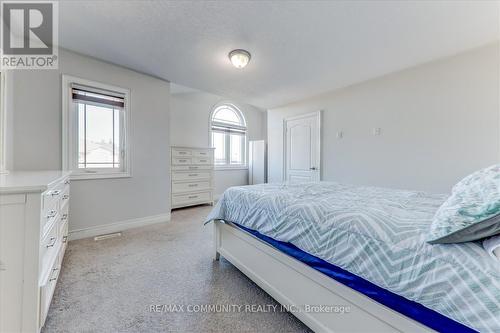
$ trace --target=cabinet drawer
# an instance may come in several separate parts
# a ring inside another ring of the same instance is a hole
[[[59,275],[61,267],[59,257],[53,264],[50,268],[50,272],[45,284],[40,287],[39,309],[40,309],[39,325],[40,329],[44,325],[50,305],[54,291]]]
[[[213,169],[213,165],[175,165],[177,166],[172,166],[172,171],[187,171],[206,170],[211,170]]]
[[[205,157],[209,158],[211,157],[211,153],[210,151],[194,150],[193,152],[193,156],[196,157]]]
[[[191,150],[188,149],[174,148],[172,150],[172,156],[179,157],[189,157],[193,155]]]
[[[68,221],[64,222],[60,228],[59,237],[62,243],[60,253],[60,258],[61,264],[64,254],[64,252],[66,248],[68,241]]]
[[[65,208],[61,211],[58,225],[59,230],[58,234],[58,238],[62,241],[64,241],[64,236],[67,236],[68,220],[68,206],[65,207],[67,208]],[[66,233],[65,231],[66,228]]]
[[[198,172],[174,172],[172,175],[172,180],[175,181],[197,180],[204,179],[209,179],[211,175],[212,174],[208,171],[202,171]]]
[[[191,158],[185,158],[173,157],[172,160],[172,164],[177,165],[185,165],[190,164],[192,163]]]
[[[207,202],[211,201],[211,199],[210,192],[199,192],[201,193],[196,193],[180,195],[174,195],[172,198],[172,203],[174,206],[176,205],[191,204]]]
[[[180,183],[176,183],[172,184],[172,189],[173,193],[179,193],[191,191],[195,191],[206,190],[210,189],[210,182],[206,181],[204,182],[194,182]]]
[[[65,185],[59,199],[59,206],[61,209],[66,206],[69,201],[70,195],[70,190],[69,185]]]
[[[51,207],[47,207],[47,209],[42,212],[41,221],[41,238],[45,238],[51,227],[59,217],[58,214],[58,202],[52,202],[52,206]]]
[[[212,159],[209,157],[196,157],[192,159],[193,164],[204,165],[208,165],[212,164]]]
[[[61,186],[59,186],[53,189],[49,190],[48,190],[42,194],[42,213],[43,215],[47,215],[50,211],[55,209],[56,211],[58,208],[58,204],[62,194],[63,188],[61,183]]]
[[[50,226],[50,228],[46,236],[41,240],[40,245],[40,276],[46,276],[48,270],[55,257],[59,253],[57,253],[59,246],[60,241],[59,237],[59,223],[54,222]]]

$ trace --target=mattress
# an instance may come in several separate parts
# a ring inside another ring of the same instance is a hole
[[[483,250],[479,243],[448,244],[432,245],[425,242],[432,217],[446,196],[410,191],[348,185],[331,182],[268,184],[228,188],[207,218],[207,221],[216,220],[230,221],[280,242],[289,243],[308,254],[321,259],[390,292],[421,305],[463,325],[480,332],[500,332],[500,265]]]

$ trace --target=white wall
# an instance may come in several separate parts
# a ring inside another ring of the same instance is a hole
[[[207,147],[210,145],[209,138],[209,121],[210,113],[215,105],[226,100],[219,96],[203,92],[189,92],[183,93],[171,94],[171,141],[172,145],[178,145]],[[242,111],[247,122],[248,132],[248,140],[260,140],[266,138],[265,114],[263,110],[247,104],[230,101]],[[224,192],[228,187],[248,184],[248,170],[216,170],[214,176],[215,194],[216,198]]]
[[[7,170],[12,170],[13,166],[13,131],[8,129],[13,129],[13,121],[14,117],[13,106],[13,92],[12,88],[13,84],[12,75],[12,71],[5,71],[1,74],[4,78],[4,94],[2,103],[3,103],[5,115],[4,122],[5,120],[4,129],[5,130],[4,137],[4,147],[0,147],[0,149],[5,149],[3,158],[5,158],[3,167]],[[0,169],[2,167],[0,164]]]
[[[126,69],[60,49],[59,58],[59,70],[17,71],[13,72],[13,103],[14,115],[13,132],[13,169],[18,170],[34,170],[61,169],[62,164],[61,145],[61,78],[63,73],[131,89],[131,163],[132,177],[123,179],[73,180],[71,189],[70,230],[83,229],[131,219],[170,213],[169,128],[169,104],[170,88],[167,82]]]
[[[268,148],[269,154],[268,173],[270,182],[282,181],[283,135],[283,118],[290,116],[323,109],[322,179],[349,183],[422,190],[434,192],[448,192],[453,184],[472,171],[498,162],[500,150],[499,109],[499,44],[484,47],[452,57],[409,69],[268,111]],[[373,127],[381,127],[382,136],[372,136]],[[344,131],[344,138],[336,140],[336,131]]]

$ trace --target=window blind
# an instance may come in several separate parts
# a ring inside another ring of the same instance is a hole
[[[72,97],[73,101],[78,102],[80,101],[105,106],[113,107],[124,108],[125,104],[125,95],[117,92],[110,91],[98,89],[80,85],[72,84]]]
[[[213,132],[226,133],[240,135],[245,135],[246,133],[246,128],[238,126],[229,125],[225,124],[218,124],[213,122],[211,128]]]

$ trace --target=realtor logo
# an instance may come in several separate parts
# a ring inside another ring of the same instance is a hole
[[[58,3],[55,1],[1,1],[1,51],[0,70],[13,69],[57,69],[58,65]]]

